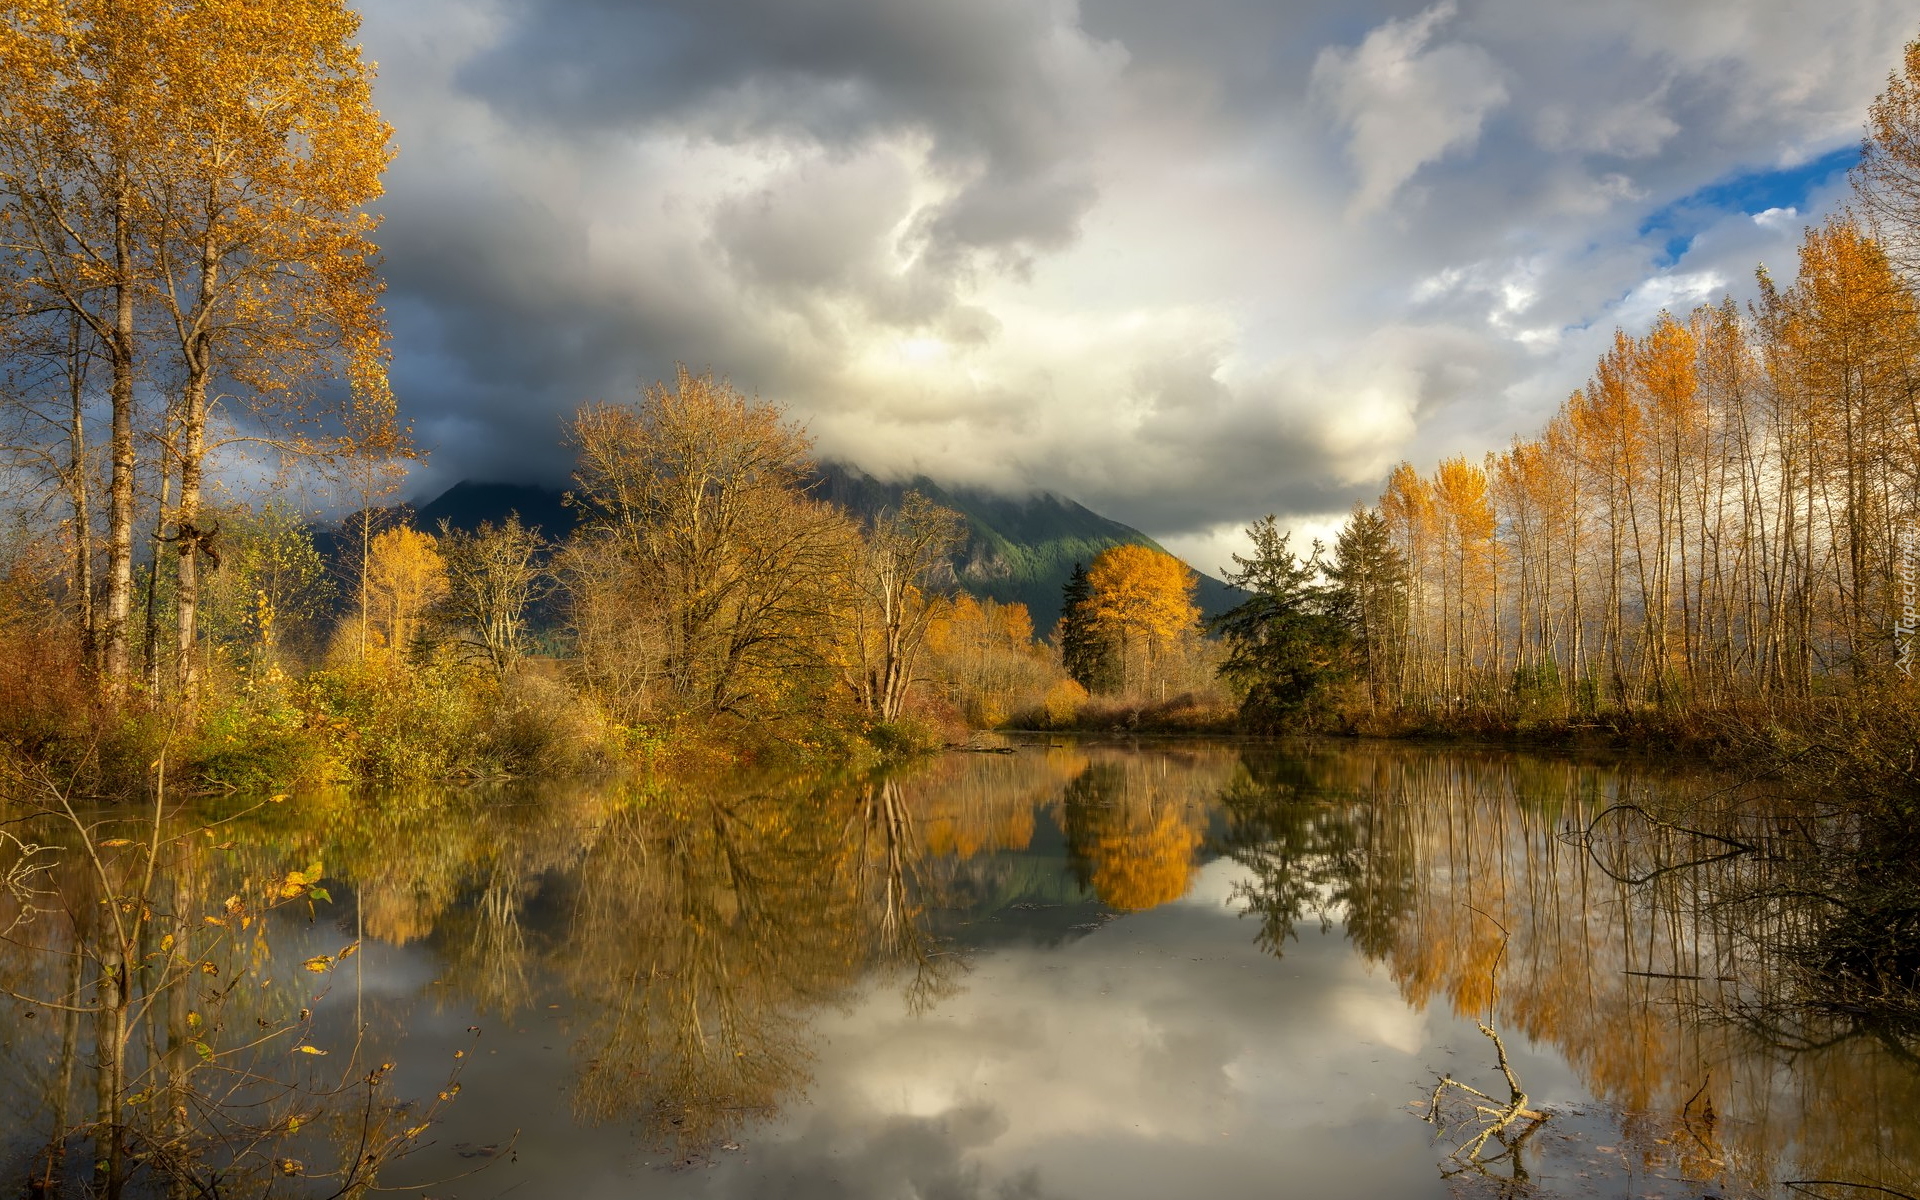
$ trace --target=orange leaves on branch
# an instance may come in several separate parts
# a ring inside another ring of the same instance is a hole
[[[1089,604],[1095,621],[1111,636],[1155,646],[1163,645],[1195,627],[1200,613],[1193,600],[1199,577],[1188,565],[1163,552],[1139,545],[1120,545],[1107,548],[1096,557],[1086,573],[1093,592]]]
[[[1197,629],[1199,610],[1193,601],[1198,581],[1196,573],[1179,560],[1153,548],[1136,545],[1116,545],[1100,552],[1086,572],[1091,594],[1085,604],[1093,629],[1119,647],[1123,689],[1148,684],[1160,656],[1180,639]]]
[[[372,618],[380,624],[391,648],[402,652],[410,644],[422,613],[446,595],[449,586],[445,562],[433,536],[400,526],[377,535],[371,543],[366,582]]]

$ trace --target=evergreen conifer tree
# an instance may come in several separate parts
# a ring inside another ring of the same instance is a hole
[[[1318,581],[1319,544],[1305,561],[1294,555],[1288,545],[1290,534],[1279,531],[1276,517],[1269,515],[1246,530],[1255,550],[1251,557],[1233,555],[1237,570],[1227,573],[1225,582],[1250,594],[1247,599],[1215,620],[1214,626],[1228,646],[1227,657],[1219,669],[1220,675],[1242,690],[1241,718],[1251,731],[1272,732],[1303,722],[1347,672],[1347,632],[1332,611],[1330,591]]]
[[[1367,683],[1370,706],[1385,701],[1405,632],[1407,609],[1408,571],[1403,557],[1394,546],[1387,522],[1376,510],[1358,504],[1336,538],[1333,562],[1325,570],[1330,584],[1329,611],[1345,630],[1360,673]]]
[[[1069,580],[1063,587],[1058,639],[1064,668],[1069,676],[1090,692],[1109,691],[1114,686],[1117,664],[1114,647],[1097,625],[1091,607],[1093,592],[1084,565],[1076,562]]]

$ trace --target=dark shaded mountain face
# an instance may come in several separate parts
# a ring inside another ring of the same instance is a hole
[[[452,528],[472,533],[483,520],[499,526],[510,513],[517,513],[523,525],[536,529],[549,541],[562,541],[571,534],[578,523],[578,510],[564,504],[562,491],[534,485],[461,481],[439,496],[417,508],[413,522],[416,528],[430,532],[437,530],[440,521],[445,519]]]
[[[844,464],[828,463],[816,471],[815,494],[868,519],[898,505],[910,489],[964,516],[969,534],[951,562],[955,583],[978,597],[1026,604],[1038,633],[1049,634],[1060,613],[1061,594],[1075,563],[1089,564],[1100,551],[1115,544],[1133,544],[1164,550],[1141,532],[1049,492],[1015,497],[975,489],[943,487],[924,477],[897,483],[884,482]],[[1219,580],[1201,572],[1196,599],[1206,617],[1216,616],[1238,603],[1238,594]]]
[[[884,482],[844,464],[830,463],[818,468],[810,484],[813,495],[838,504],[867,521],[899,504],[910,489],[961,514],[968,524],[967,538],[951,560],[952,583],[979,597],[1026,604],[1038,633],[1048,634],[1059,617],[1061,593],[1075,563],[1088,564],[1104,548],[1120,543],[1162,549],[1147,535],[1048,492],[1017,498],[970,488],[947,488],[923,478],[897,483]],[[454,528],[472,531],[482,520],[500,524],[511,511],[551,540],[563,540],[577,526],[577,511],[563,504],[563,492],[541,486],[463,481],[416,509],[413,525],[432,532],[443,518]],[[1217,615],[1237,603],[1237,592],[1202,572],[1196,599],[1206,617]]]

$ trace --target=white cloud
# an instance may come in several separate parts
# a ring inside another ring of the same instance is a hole
[[[1542,147],[1552,151],[1575,151],[1625,158],[1643,158],[1658,153],[1681,129],[1666,110],[1664,86],[1654,93],[1609,106],[1578,106],[1568,103],[1550,104],[1541,109],[1534,123],[1535,135]]]
[[[1362,215],[1381,209],[1419,169],[1455,149],[1469,148],[1478,140],[1485,117],[1509,99],[1498,66],[1484,48],[1464,43],[1431,44],[1439,28],[1458,13],[1454,0],[1443,0],[1412,18],[1389,21],[1370,32],[1357,48],[1330,47],[1322,51],[1313,68],[1313,88],[1350,132],[1349,153],[1360,178],[1353,209]]]
[[[1678,263],[1648,217],[1717,181],[1848,145],[1913,21],[1898,0],[1838,0],[1821,8],[1734,0],[1543,5],[1536,0],[1310,0],[1278,7],[1235,0],[1048,0],[896,8],[874,0],[825,0],[807,21],[769,0],[548,0],[366,0],[366,41],[383,68],[377,98],[399,132],[383,227],[400,396],[437,452],[419,488],[469,477],[563,477],[559,418],[587,397],[622,397],[682,359],[791,406],[825,450],[880,472],[923,471],[953,481],[1060,490],[1218,566],[1243,524],[1272,510],[1304,529],[1372,496],[1394,462],[1479,452],[1537,424],[1587,373],[1613,328],[1741,286],[1759,261],[1788,277],[1799,228],[1830,207],[1840,183],[1757,214],[1700,212]]]

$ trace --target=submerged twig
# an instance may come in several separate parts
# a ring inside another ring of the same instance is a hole
[[[1498,1031],[1485,1022],[1476,1021],[1478,1028],[1495,1046],[1498,1066],[1509,1088],[1509,1100],[1502,1102],[1472,1086],[1448,1076],[1440,1077],[1434,1087],[1425,1120],[1439,1126],[1443,1098],[1450,1087],[1480,1101],[1472,1105],[1476,1118],[1485,1123],[1474,1136],[1454,1150],[1450,1157],[1470,1165],[1481,1161],[1480,1156],[1488,1140],[1499,1138],[1509,1154],[1513,1148],[1501,1135],[1516,1122],[1524,1118],[1531,1123],[1521,1136],[1525,1137],[1547,1120],[1547,1114],[1531,1108],[1529,1097],[1522,1088],[1511,1065],[1504,1042]]]

